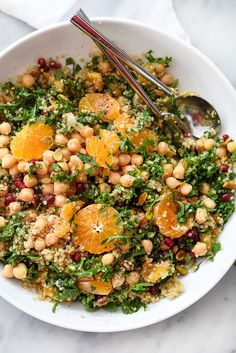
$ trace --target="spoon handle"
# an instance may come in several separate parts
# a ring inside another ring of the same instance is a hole
[[[120,59],[139,74],[151,82],[152,84],[160,89],[170,96],[174,96],[173,91],[154,76],[131,58],[122,50],[115,45],[115,44],[102,34],[98,30],[91,26],[91,24],[86,20],[82,16],[80,12],[79,12],[71,18],[71,22],[76,26],[80,28],[80,29],[103,47],[107,49]]]
[[[138,83],[131,73],[117,57],[110,51],[104,47],[94,38],[92,38],[93,40],[100,49],[108,58],[111,62],[121,74],[129,83],[134,90],[143,100],[146,104],[156,116],[161,117],[163,117],[163,115],[146,93],[143,89]],[[84,16],[82,17],[90,24],[91,28],[95,29],[93,25],[90,21],[86,14],[80,8],[80,16]]]

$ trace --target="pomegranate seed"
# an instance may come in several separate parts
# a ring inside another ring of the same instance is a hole
[[[221,196],[221,200],[224,202],[229,202],[231,200],[232,194],[230,193],[226,193]]]
[[[77,186],[77,192],[79,193],[83,193],[85,191],[85,187],[83,183],[78,183]]]
[[[150,286],[148,289],[151,294],[153,295],[157,294],[158,290],[158,287],[156,286]]]
[[[50,67],[54,69],[57,69],[61,67],[61,64],[58,63],[53,60],[51,60],[50,63]]]
[[[229,135],[227,134],[223,134],[223,136],[222,136],[224,141],[228,140],[229,139]]]
[[[230,167],[226,164],[222,163],[220,166],[220,168],[219,168],[221,172],[226,173],[228,172],[229,168]]]
[[[61,64],[59,63],[55,63],[55,64],[54,68],[57,69],[61,68]]]
[[[81,251],[77,251],[74,255],[73,258],[75,262],[79,262],[82,256],[82,252]]]
[[[44,200],[45,200],[47,204],[52,204],[54,202],[55,198],[55,196],[51,194],[48,194],[44,195]]]
[[[16,179],[13,179],[13,182],[16,187],[20,189],[26,188],[25,187],[25,185],[22,179],[18,178],[14,178]]]
[[[191,251],[188,252],[188,253],[191,257],[195,257],[195,253]]]
[[[124,207],[126,203],[124,202],[126,201],[122,201],[118,202],[118,204],[119,207]]]
[[[184,236],[180,236],[182,237],[177,238],[177,240],[179,243],[183,241],[184,240]]]
[[[33,198],[35,202],[35,203],[39,203],[40,201],[40,196],[38,194],[34,194]]]
[[[190,133],[186,131],[183,132],[183,137],[190,137]]]
[[[186,235],[187,237],[193,240],[196,240],[198,237],[198,233],[195,229],[191,229],[191,231],[190,229]]]
[[[174,241],[170,238],[165,238],[164,240],[164,244],[168,246],[169,248],[173,246],[174,245]]]
[[[29,163],[33,164],[37,164],[35,163],[38,162],[38,160],[34,158],[30,160]]]
[[[42,68],[44,68],[46,65],[46,60],[43,58],[39,58],[38,61],[38,65]]]
[[[198,113],[196,113],[192,115],[193,122],[198,123],[200,123],[202,120],[202,116]]]
[[[42,68],[42,71],[45,72],[49,72],[50,71],[50,67],[46,65],[46,66]]]
[[[11,194],[10,194],[6,196],[5,200],[5,204],[7,207],[10,203],[15,201],[15,197]]]

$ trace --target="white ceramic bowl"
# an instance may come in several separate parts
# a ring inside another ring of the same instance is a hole
[[[155,323],[170,317],[193,304],[209,291],[225,274],[236,258],[236,241],[234,225],[236,214],[230,219],[220,237],[222,249],[217,255],[214,262],[204,262],[198,271],[187,276],[182,279],[185,289],[184,294],[172,301],[165,300],[149,305],[147,311],[141,310],[133,315],[125,315],[120,312],[110,313],[101,310],[94,313],[87,313],[78,303],[69,307],[65,306],[60,306],[55,314],[52,313],[52,303],[34,300],[35,294],[22,288],[17,281],[5,279],[0,275],[0,294],[9,302],[25,312],[43,321],[63,327],[82,331],[101,332],[107,332],[128,330],[145,326]],[[181,88],[190,89],[197,92],[214,104],[222,119],[222,132],[228,132],[232,136],[236,136],[236,125],[234,121],[236,106],[236,95],[233,88],[221,72],[207,58],[192,47],[178,39],[172,37],[152,27],[140,23],[127,20],[106,18],[98,18],[96,23],[104,33],[106,33],[130,53],[139,55],[144,51],[154,49],[158,56],[173,56],[174,60],[172,67],[175,77],[180,78]],[[64,55],[78,59],[82,57],[86,60],[91,49],[95,47],[90,39],[69,23],[61,23],[35,32],[16,42],[0,54],[0,81],[15,77],[29,66],[36,62],[39,57],[54,57]]]

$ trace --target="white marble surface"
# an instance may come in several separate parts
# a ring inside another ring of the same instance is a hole
[[[61,353],[67,351],[85,353],[94,351],[98,353],[112,350],[113,353],[135,351],[136,353],[157,351],[161,353],[177,352],[190,353],[236,353],[236,267],[233,266],[228,273],[215,288],[196,304],[174,317],[163,322],[146,328],[128,332],[109,334],[99,334],[83,333],[61,329],[44,323],[32,318],[16,309],[0,298],[0,353],[53,352]],[[172,0],[180,21],[189,36],[192,43],[206,54],[219,66],[236,88],[236,72],[235,68],[236,56],[236,43],[235,39],[236,31],[236,11],[235,0]],[[31,32],[33,28],[0,12],[0,51],[15,40]],[[116,15],[116,7],[102,8],[97,6],[91,15]],[[123,16],[132,18],[132,12]],[[137,13],[133,15],[137,20]]]

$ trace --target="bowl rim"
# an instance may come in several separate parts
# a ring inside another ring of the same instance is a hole
[[[0,287],[0,296],[14,306],[27,314],[44,322],[52,324],[59,327],[81,331],[90,332],[116,332],[132,330],[148,326],[167,319],[181,312],[195,303],[202,298],[222,279],[234,262],[236,257],[236,253],[234,259],[230,257],[226,263],[225,261],[223,270],[219,274],[217,280],[208,282],[208,283],[201,292],[200,296],[195,297],[191,300],[187,300],[185,304],[173,310],[171,315],[167,314],[158,319],[147,315],[146,320],[141,322],[141,320],[134,321],[130,321],[121,327],[112,328],[104,326],[105,327],[91,328],[89,326],[83,327],[84,323],[83,321],[81,325],[70,323],[62,324],[55,319],[47,318],[39,312],[37,313],[29,307],[26,307],[15,299],[5,294],[3,288]],[[182,46],[190,50],[198,57],[204,60],[214,71],[217,76],[221,78],[227,88],[234,97],[236,103],[236,92],[233,86],[230,82],[217,66],[207,56],[187,42],[180,38],[176,37],[157,27],[139,21],[116,17],[92,17],[92,21],[99,22],[123,24],[140,27],[145,30],[151,30],[161,34],[164,36],[173,40]],[[0,52],[0,60],[12,50],[19,46],[23,43],[37,36],[55,29],[70,25],[70,21],[63,21],[50,25],[38,30],[34,31],[19,39]]]

